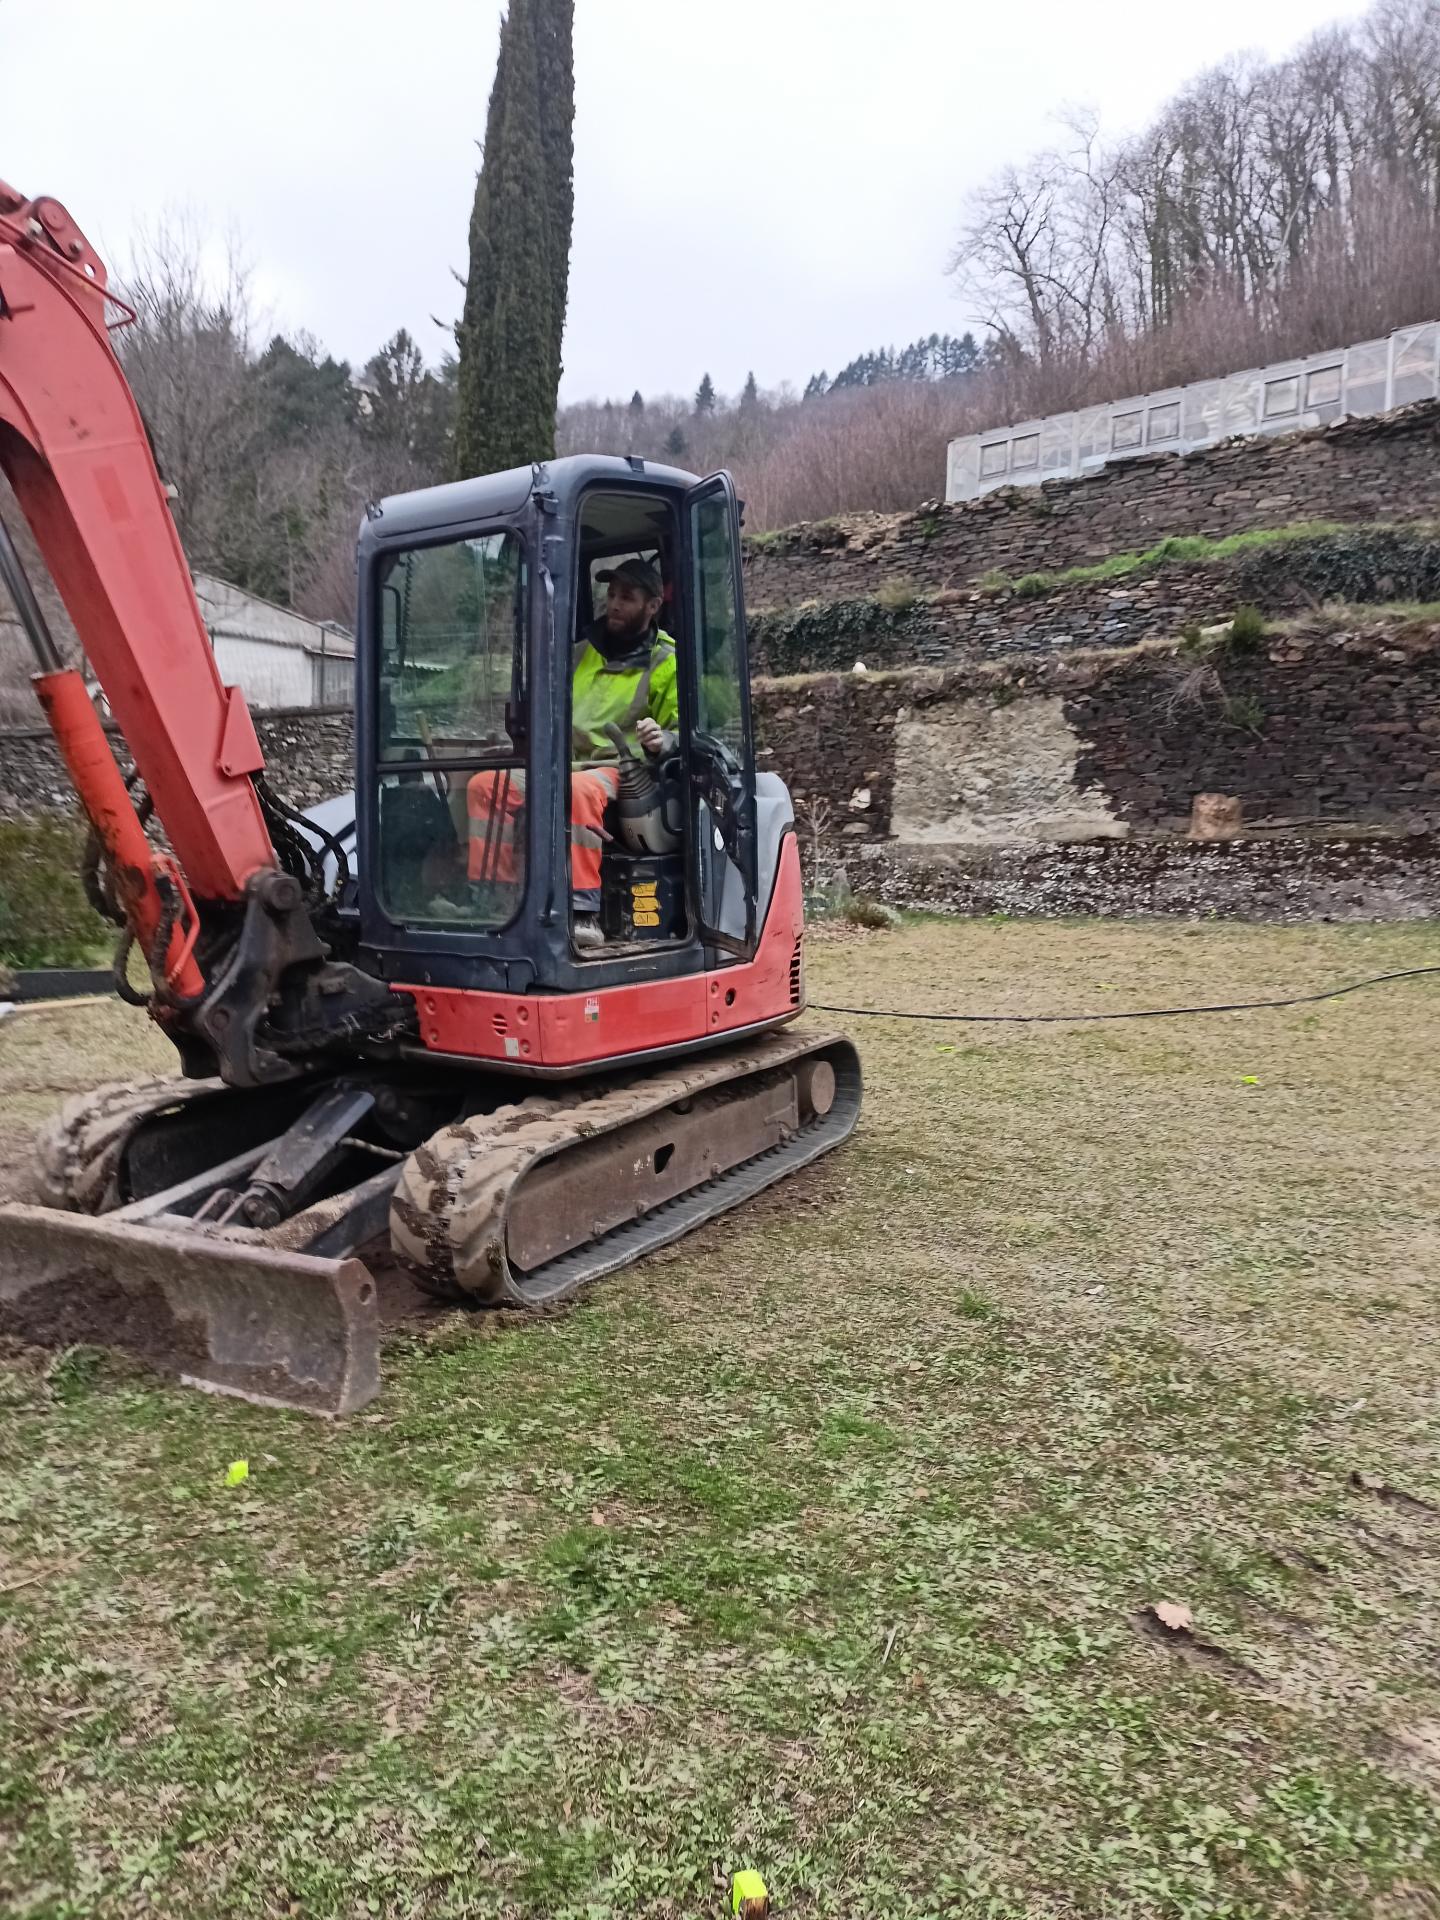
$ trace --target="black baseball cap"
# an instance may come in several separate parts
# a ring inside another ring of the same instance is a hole
[[[656,569],[638,558],[627,558],[616,567],[602,570],[595,577],[603,584],[617,579],[638,587],[647,598],[663,598],[663,588],[660,576]]]

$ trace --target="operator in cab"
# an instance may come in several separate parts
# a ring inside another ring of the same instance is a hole
[[[596,576],[607,588],[606,607],[576,651],[572,684],[571,869],[573,938],[578,949],[591,951],[605,944],[599,918],[605,806],[618,796],[617,748],[606,728],[618,727],[629,753],[657,759],[674,748],[678,723],[677,673],[674,641],[657,625],[664,592],[657,569],[638,558],[630,558]],[[469,853],[469,879],[513,879],[513,842],[524,797],[523,778],[481,772],[468,783]]]

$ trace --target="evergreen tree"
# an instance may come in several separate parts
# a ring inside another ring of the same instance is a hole
[[[716,407],[716,395],[711,376],[706,371],[695,396],[694,410],[697,415],[706,416],[713,415]]]
[[[677,425],[672,428],[665,441],[665,453],[673,459],[682,459],[688,451],[687,443],[682,429]]]
[[[829,389],[830,383],[828,373],[823,370],[817,374],[811,376],[806,385],[802,398],[806,401],[823,396]]]
[[[759,405],[759,396],[755,374],[752,369],[747,375],[740,402],[740,411],[747,414],[755,412]]]
[[[511,0],[504,20],[471,219],[465,304],[457,335],[459,362],[454,464],[461,476],[553,457],[555,416],[566,300],[573,192],[573,0]]]
[[[573,51],[574,0],[531,0],[535,31],[540,104],[540,135],[544,153],[551,250],[551,273],[553,289],[551,355],[557,389],[562,367],[562,343],[568,296],[568,278],[574,203],[573,174],[574,74]]]
[[[972,332],[967,331],[957,339],[949,339],[942,369],[942,377],[951,378],[965,377],[978,372],[982,365],[982,355]]]
[[[327,355],[321,360],[316,342],[301,334],[294,343],[276,334],[255,365],[268,435],[278,445],[292,445],[332,428],[346,428],[354,419],[354,394],[348,364]]]
[[[823,373],[812,377],[805,390],[805,399],[830,391],[872,386],[893,379],[916,382],[962,378],[979,371],[985,360],[970,331],[958,338],[934,333],[910,343],[899,350],[890,348],[864,353],[848,364],[829,382]]]
[[[645,412],[645,403],[641,393],[637,388],[632,395],[628,408],[633,419],[637,421],[643,417]]]
[[[444,382],[425,367],[420,348],[403,327],[366,363],[365,378],[368,406],[363,423],[367,438],[408,454],[425,472],[443,471],[451,425],[451,395]]]

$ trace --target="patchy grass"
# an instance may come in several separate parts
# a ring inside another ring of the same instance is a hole
[[[102,1080],[145,1072],[171,1073],[177,1069],[174,1050],[145,1016],[127,1007],[118,998],[79,1008],[63,1003],[35,1003],[0,1024],[0,1199],[8,1196],[23,1178],[24,1149],[31,1130],[69,1094],[86,1090]]]
[[[1303,622],[1333,627],[1382,624],[1391,625],[1401,622],[1431,623],[1440,621],[1440,601],[1389,600],[1381,604],[1338,601],[1332,602],[1301,618]],[[1291,622],[1276,622],[1283,627]]]
[[[890,581],[883,584],[873,597],[877,605],[893,614],[900,615],[910,611],[922,598],[920,591],[906,582]],[[925,597],[933,600],[933,594]]]
[[[1039,571],[1012,578],[992,568],[976,583],[989,592],[1009,591],[1019,598],[1037,598],[1061,588],[1106,583],[1154,570],[1166,564],[1190,565],[1224,561],[1238,555],[1291,542],[1362,531],[1339,523],[1309,520],[1271,529],[1253,529],[1218,538],[1206,536],[1169,536],[1144,551],[1129,551],[1111,555],[1099,562],[1053,571]]]
[[[1436,1914],[1440,1467],[1434,1447],[1437,1104],[1436,983],[1420,980],[1291,1011],[1088,1027],[970,1027],[855,1020],[869,1080],[864,1130],[843,1154],[659,1258],[598,1285],[574,1311],[479,1340],[455,1320],[388,1353],[385,1398],[367,1415],[331,1426],[170,1389],[109,1358],[1,1366],[0,1905],[27,1915],[718,1915],[728,1870],[757,1865],[787,1914],[1255,1919]],[[818,934],[809,971],[815,999],[934,1010],[1077,1011],[1260,995],[1440,959],[1437,929],[1057,925],[1000,919]],[[154,1059],[144,1023],[109,1007],[57,1027],[51,1065],[34,1022],[0,1029],[0,1082],[13,1099]],[[1193,1631],[1170,1633],[1143,1610],[1166,1599],[1194,1609]],[[250,1479],[226,1490],[226,1463],[245,1457]]]

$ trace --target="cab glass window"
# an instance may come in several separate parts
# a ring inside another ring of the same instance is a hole
[[[697,729],[718,739],[742,760],[746,754],[741,689],[746,639],[740,620],[735,587],[735,561],[730,510],[727,498],[719,494],[701,501],[695,511],[694,526],[699,659]]]
[[[460,753],[507,754],[513,743],[510,730],[523,660],[526,589],[524,553],[516,534],[506,531],[388,556],[381,573],[380,756],[382,760],[411,760],[417,747],[425,757],[453,757]]]
[[[379,572],[378,756],[381,764],[377,893],[384,911],[397,922],[480,929],[502,927],[515,916],[523,893],[526,863],[525,674],[527,562],[517,534],[501,531],[388,555]]]

